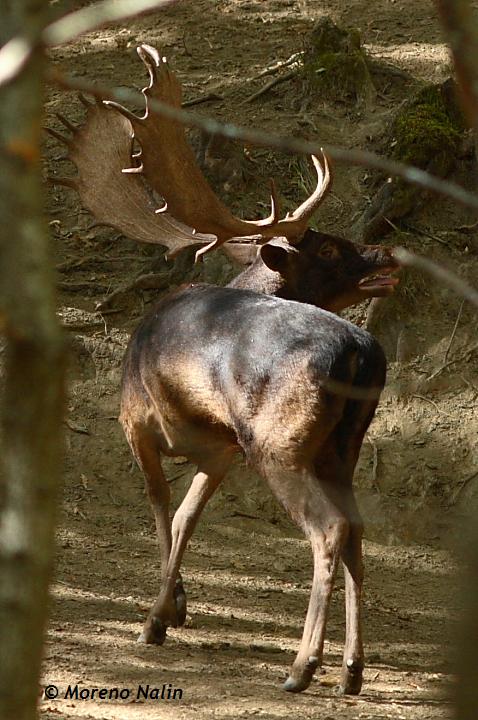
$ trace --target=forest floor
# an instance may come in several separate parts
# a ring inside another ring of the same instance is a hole
[[[467,512],[476,500],[477,396],[476,315],[454,295],[428,278],[406,275],[398,298],[405,309],[393,331],[382,330],[389,359],[389,380],[376,416],[365,441],[356,475],[358,495],[366,525],[364,615],[366,663],[364,688],[357,698],[336,695],[344,633],[344,586],[340,576],[333,597],[325,647],[324,672],[300,695],[289,695],[280,689],[298,646],[312,578],[311,548],[272,499],[267,486],[239,461],[207,508],[185,556],[183,572],[189,599],[186,627],[170,631],[163,647],[138,645],[135,638],[158,590],[159,562],[154,526],[143,485],[117,421],[122,358],[130,333],[159,291],[141,290],[120,294],[103,313],[96,306],[107,294],[161,263],[157,247],[141,247],[110,230],[89,229],[90,220],[73,192],[55,187],[49,194],[49,220],[55,239],[61,318],[72,341],[64,490],[52,611],[42,681],[59,687],[59,699],[42,698],[40,709],[44,718],[236,718],[314,718],[435,720],[451,716],[452,685],[451,650],[462,603],[457,587]],[[141,41],[159,47],[182,79],[186,100],[214,93],[223,99],[199,105],[200,113],[281,134],[295,134],[325,143],[384,151],[379,143],[394,112],[423,81],[440,82],[451,75],[451,65],[429,0],[309,0],[195,0],[113,29],[93,33],[51,54],[54,61],[76,75],[108,85],[143,87],[145,74],[133,51]],[[399,70],[374,77],[379,93],[369,105],[316,99],[308,103],[299,76],[282,82],[251,103],[246,99],[270,80],[259,72],[301,50],[315,23],[325,15],[344,27],[358,27],[368,55]],[[403,244],[445,263],[470,280],[477,277],[477,234],[458,230],[475,218],[446,199],[431,199],[412,217],[410,230],[387,236],[387,244]],[[303,197],[309,177],[305,163],[264,150],[240,150],[242,180],[218,177],[215,185],[234,209],[251,216],[267,201],[267,178],[278,176],[286,204]],[[349,237],[351,225],[368,200],[365,169],[336,166],[334,187],[317,220],[320,229]],[[177,505],[195,469],[180,459],[165,462]],[[84,111],[74,96],[52,90],[48,96],[47,113],[59,111],[78,122]],[[117,688],[129,691],[123,700],[65,698],[66,689]],[[182,699],[137,699],[138,686],[182,689]],[[49,138],[45,145],[50,174],[63,171],[59,145]],[[185,266],[185,279],[199,273],[207,279],[219,271],[213,258],[198,269]],[[453,178],[471,186],[470,168],[458,165]],[[351,317],[363,323],[366,308],[359,308]]]

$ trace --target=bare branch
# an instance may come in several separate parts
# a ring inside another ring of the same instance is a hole
[[[442,283],[444,283],[457,293],[478,307],[478,291],[473,288],[462,279],[450,271],[438,264],[424,257],[416,255],[400,247],[394,250],[394,257],[401,265],[414,267],[431,275]]]
[[[97,29],[107,24],[118,22],[123,20],[175,4],[179,0],[103,0],[94,4],[84,7],[77,11],[69,13],[45,28],[42,38],[46,46],[53,46],[68,42],[75,39],[80,35]]]
[[[478,210],[478,197],[455,184],[439,179],[420,169],[390,160],[364,150],[343,148],[304,140],[289,136],[274,135],[267,131],[246,128],[228,123],[222,123],[210,118],[202,117],[190,112],[172,107],[151,97],[149,104],[151,110],[172,119],[176,120],[189,127],[197,127],[209,134],[216,134],[230,139],[241,140],[252,145],[273,148],[288,154],[307,155],[319,155],[323,151],[337,163],[377,169],[390,175],[397,176],[423,189],[447,196],[464,206]],[[49,71],[49,81],[66,89],[87,93],[99,99],[113,100],[122,104],[143,102],[143,95],[138,91],[125,88],[112,89],[88,82],[82,79],[67,76],[55,69]]]
[[[267,92],[278,84],[285,82],[297,76],[299,70],[294,69],[269,81],[267,84],[246,98],[241,104],[250,103],[267,93]]]
[[[464,306],[465,300],[462,300],[456,320],[453,328],[447,348],[445,353],[443,362],[446,363],[456,334],[461,318]]]
[[[84,7],[77,11],[69,13],[47,26],[43,31],[41,38],[42,45],[50,47],[70,42],[82,34],[95,30],[105,25],[117,22],[175,4],[180,0],[103,0],[89,6]],[[0,48],[0,87],[10,82],[19,74],[34,51],[36,46],[31,40],[23,36],[15,36]]]
[[[15,37],[0,48],[0,86],[5,85],[13,80],[21,71],[30,57],[33,51],[33,46],[26,38],[20,37]]]
[[[467,348],[464,352],[443,364],[429,376],[427,376],[426,381],[429,382],[436,377],[442,373],[447,368],[464,360],[468,361],[472,354],[478,350],[478,344],[472,346]]]
[[[268,75],[274,74],[282,69],[291,65],[298,64],[304,54],[303,50],[292,54],[289,58],[284,61],[278,61],[271,66],[267,67],[250,79],[252,81],[257,80]]]

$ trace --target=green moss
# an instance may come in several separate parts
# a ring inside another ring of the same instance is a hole
[[[440,85],[426,85],[399,110],[387,132],[387,140],[391,145],[388,153],[393,159],[416,166],[439,177],[445,177],[453,168],[459,154],[459,147],[465,126],[464,119],[455,99],[455,85],[450,79]],[[383,184],[370,205],[366,210],[358,224],[361,234],[365,241],[370,242],[389,231],[391,225],[410,214],[423,200],[426,194],[400,178],[391,178]]]
[[[446,85],[427,85],[409,102],[397,116],[392,126],[393,147],[392,157],[403,162],[412,164],[424,169],[428,169],[441,176],[448,172],[455,157],[463,128],[463,121],[447,91]]]
[[[351,97],[355,100],[362,95],[365,74],[363,64],[363,60],[360,56],[356,57],[352,55],[345,56],[339,53],[325,53],[307,68],[307,76],[310,89],[326,93],[328,97],[343,98]]]
[[[328,18],[323,18],[314,28],[308,40],[307,45],[303,58],[303,70],[308,92],[325,96],[330,99],[338,100],[351,99],[355,100],[367,98],[375,92],[367,66],[365,55],[361,49],[360,36],[357,30],[346,31],[338,27]]]

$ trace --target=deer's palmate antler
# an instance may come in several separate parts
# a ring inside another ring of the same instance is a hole
[[[134,240],[167,246],[169,257],[190,245],[204,245],[200,253],[221,245],[232,238],[254,239],[260,243],[276,236],[286,237],[292,244],[300,239],[307,228],[309,220],[321,202],[330,185],[330,172],[325,156],[322,165],[316,157],[312,158],[317,174],[317,185],[310,197],[293,212],[280,219],[275,188],[272,184],[271,215],[265,219],[250,221],[237,218],[230,212],[213,191],[197,163],[193,152],[186,138],[183,125],[151,110],[151,98],[181,108],[181,87],[175,75],[154,47],[142,44],[137,51],[149,72],[150,84],[142,90],[145,100],[145,112],[140,118],[117,103],[106,101],[92,104],[83,99],[88,109],[85,123],[77,130],[59,114],[59,118],[74,134],[70,141],[52,130],[48,131],[69,146],[69,157],[79,170],[76,178],[52,178],[53,182],[74,187],[78,192],[83,204],[95,217],[99,223],[110,225]],[[139,146],[139,152],[134,153],[135,141]]]

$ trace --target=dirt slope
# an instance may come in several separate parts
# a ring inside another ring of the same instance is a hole
[[[360,501],[367,527],[364,612],[367,667],[363,692],[357,699],[335,696],[344,634],[344,592],[341,578],[335,591],[326,644],[325,672],[302,696],[288,696],[279,688],[298,646],[312,575],[309,547],[279,509],[263,484],[239,462],[207,509],[184,561],[190,613],[185,629],[171,631],[163,648],[135,644],[144,616],[158,589],[158,554],[141,475],[134,466],[117,422],[121,361],[130,331],[158,292],[145,290],[122,295],[100,316],[95,304],[139,272],[165,268],[154,249],[140,247],[108,230],[88,230],[90,221],[72,192],[56,188],[49,195],[50,220],[56,244],[62,318],[72,339],[71,389],[68,414],[65,492],[59,534],[58,564],[44,669],[44,684],[57,684],[62,699],[68,686],[129,689],[126,700],[42,699],[41,712],[45,718],[224,718],[261,717],[436,720],[450,715],[450,648],[460,604],[454,589],[457,569],[455,537],[468,508],[477,500],[477,478],[473,476],[477,444],[476,315],[452,294],[425,278],[411,277],[404,282],[398,314],[380,329],[390,360],[389,383],[363,449],[357,475]],[[108,84],[141,86],[145,81],[133,48],[142,41],[160,47],[184,81],[186,99],[215,92],[224,99],[198,107],[216,117],[347,146],[375,148],[392,113],[422,80],[443,81],[450,73],[449,61],[430,2],[423,0],[370,1],[196,0],[112,30],[95,33],[51,54],[75,73]],[[374,77],[379,90],[374,106],[333,105],[320,98],[308,103],[298,78],[279,84],[254,103],[243,102],[268,79],[254,79],[265,68],[300,51],[314,23],[324,14],[346,27],[359,27],[368,54],[403,71]],[[412,219],[415,230],[390,236],[386,242],[406,244],[451,265],[476,282],[476,234],[456,230],[474,219],[448,201],[434,200]],[[281,191],[290,206],[302,196],[309,178],[306,164],[264,151],[239,151],[243,181],[216,176],[216,185],[231,207],[252,217],[267,199],[267,179],[272,173],[281,179]],[[366,171],[337,167],[334,188],[317,222],[320,228],[349,236],[354,218],[367,202]],[[71,96],[51,90],[47,109],[79,119],[83,109]],[[165,463],[178,500],[195,470],[187,463]],[[147,686],[182,690],[182,699],[136,699],[137,687]],[[226,277],[228,269],[212,258],[200,271],[207,278]],[[61,166],[59,145],[48,139],[45,146],[50,170]],[[470,163],[463,162],[455,177],[471,187],[474,181]],[[360,308],[351,316],[362,323],[367,309]],[[184,278],[197,273],[183,260]]]

